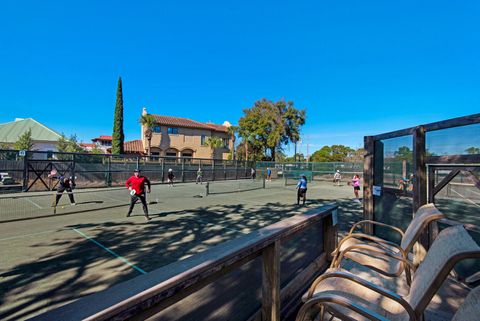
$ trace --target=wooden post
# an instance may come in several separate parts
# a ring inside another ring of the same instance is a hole
[[[413,137],[413,160],[414,172],[415,174],[413,188],[414,186],[413,195],[413,209],[414,213],[423,205],[427,203],[426,187],[427,183],[426,176],[426,169],[425,156],[426,152],[425,139],[425,128],[422,126],[417,126],[415,130]]]
[[[435,190],[435,168],[431,166],[429,166],[428,169],[428,184],[427,188],[428,192],[428,203],[433,203],[435,194],[434,192]]]
[[[374,172],[374,140],[372,136],[365,136],[364,139],[365,156],[364,157],[364,166],[363,189],[363,202],[364,206],[363,211],[363,215],[365,220],[374,220],[374,198],[372,192],[373,188]],[[373,226],[367,225],[365,228],[365,233],[373,234]]]
[[[413,134],[413,165],[414,169],[413,192],[413,210],[412,217],[421,206],[427,203],[427,192],[426,161],[425,127],[421,126],[417,126]],[[431,229],[430,225],[426,232],[422,233],[419,239],[420,246],[414,249],[415,254],[419,255],[429,248]]]
[[[262,288],[262,321],[280,321],[280,241],[278,240],[263,250],[263,265]]]
[[[337,243],[337,233],[336,226],[332,224],[334,224],[334,220],[333,216],[336,216],[335,220],[335,224],[338,224],[338,213],[336,208],[330,215],[323,220],[323,237],[324,251],[326,254],[328,262],[332,260],[332,252],[336,249]]]

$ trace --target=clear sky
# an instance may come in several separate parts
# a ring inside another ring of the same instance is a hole
[[[144,105],[150,113],[191,118],[199,121],[221,123],[226,120],[236,124],[243,110],[260,98],[293,100],[297,108],[307,108],[307,122],[303,129],[302,153],[309,144],[309,154],[326,144],[344,144],[355,148],[363,145],[363,136],[480,112],[480,1],[333,1],[37,1],[3,0],[0,11],[0,124],[18,117],[31,117],[66,135],[75,133],[84,143],[101,134],[111,134],[117,79],[122,75],[124,99],[126,140],[138,139],[140,134],[138,119]]]

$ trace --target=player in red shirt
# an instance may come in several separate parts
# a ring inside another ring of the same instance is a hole
[[[145,192],[145,183],[148,187],[147,192],[150,193],[151,191],[151,184],[149,180],[144,176],[140,175],[139,170],[135,170],[134,175],[129,178],[126,182],[126,186],[131,192],[131,198],[130,207],[126,217],[129,217],[137,200],[140,199],[143,206],[143,210],[147,221],[151,220],[148,214],[148,209],[146,201]]]

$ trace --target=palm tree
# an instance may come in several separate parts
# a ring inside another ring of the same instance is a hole
[[[223,142],[221,138],[214,136],[210,136],[212,137],[208,137],[205,142],[205,145],[210,147],[211,149],[211,157],[213,161],[214,157],[215,149],[223,146]]]
[[[144,129],[144,134],[148,141],[148,156],[151,156],[151,141],[153,134],[153,128],[156,124],[155,118],[151,115],[147,114],[146,115],[142,115],[139,121],[145,128]]]
[[[230,135],[233,145],[233,160],[237,159],[236,158],[235,147],[236,136],[234,135],[237,133],[238,129],[238,127],[236,126],[230,126],[228,127],[227,128],[228,134]]]

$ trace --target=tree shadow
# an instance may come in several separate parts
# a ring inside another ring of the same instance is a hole
[[[133,269],[93,242],[77,234],[73,229],[79,230],[112,251],[125,258],[147,272],[194,255],[226,241],[234,239],[253,231],[297,214],[302,207],[295,204],[288,205],[278,202],[271,202],[253,207],[241,204],[227,205],[221,204],[198,207],[192,210],[171,211],[151,214],[154,219],[147,224],[140,224],[133,222],[106,222],[70,225],[65,228],[73,230],[71,239],[57,237],[31,246],[38,249],[39,257],[18,265],[6,272],[0,274],[0,319],[5,320],[23,319],[67,303],[86,295],[141,275]],[[361,218],[362,214],[361,205],[349,199],[339,199],[339,230],[343,231]],[[308,200],[308,210],[333,202],[329,199]],[[300,246],[291,259],[306,256],[307,248]],[[301,264],[289,262],[298,269]],[[291,258],[285,257],[287,261]]]

